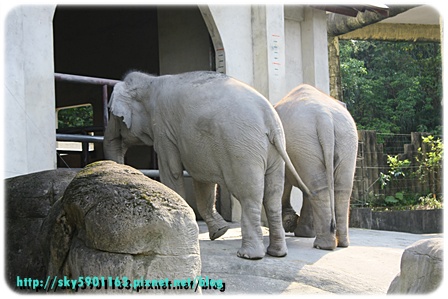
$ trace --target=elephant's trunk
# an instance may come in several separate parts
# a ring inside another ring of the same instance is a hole
[[[105,137],[103,145],[104,157],[107,160],[111,160],[121,164],[124,164],[124,156],[123,151],[121,147],[121,140],[117,139],[111,140],[107,140]]]
[[[115,117],[111,117],[107,127],[104,134],[103,146],[104,158],[107,160],[111,160],[121,164],[124,164],[125,147],[124,149],[123,144],[122,138],[120,134],[120,130],[118,128]]]

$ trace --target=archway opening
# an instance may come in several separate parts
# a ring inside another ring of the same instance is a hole
[[[214,46],[202,14],[198,6],[77,6],[61,5],[56,8],[53,21],[54,43],[54,58],[55,72],[59,73],[119,80],[130,70],[137,70],[158,75],[177,73],[198,70],[216,70]],[[93,124],[88,128],[78,128],[83,122],[76,121],[78,116],[73,116],[74,122],[59,129],[60,134],[64,132],[101,135],[104,128],[104,113],[101,86],[95,85],[56,81],[56,109],[67,107],[77,107],[81,105],[91,105],[93,109]],[[126,159],[126,163],[136,168],[155,169],[157,165],[152,149],[139,146],[129,150]],[[79,146],[77,150],[64,152],[58,159],[58,167],[82,167],[86,162],[81,159]],[[91,162],[103,159],[101,144],[95,144],[94,150],[90,151],[87,161]],[[107,92],[110,96],[111,86]],[[148,151],[153,153],[148,155]]]

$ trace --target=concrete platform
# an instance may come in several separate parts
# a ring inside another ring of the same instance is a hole
[[[225,291],[221,292],[217,290],[202,290],[203,295],[238,294],[289,294],[293,295],[324,294],[385,295],[392,280],[399,273],[401,256],[405,248],[420,239],[440,237],[444,234],[415,234],[350,228],[350,234],[351,245],[347,248],[338,248],[332,251],[326,251],[313,248],[314,238],[297,238],[291,233],[285,234],[288,248],[288,256],[281,258],[277,258],[266,255],[262,260],[247,260],[237,257],[236,253],[241,245],[241,231],[239,223],[231,223],[231,228],[225,235],[214,241],[209,240],[206,224],[199,221],[200,236],[199,234],[202,260],[202,275],[212,279],[221,279],[225,286]],[[263,227],[264,243],[268,246],[268,228]]]

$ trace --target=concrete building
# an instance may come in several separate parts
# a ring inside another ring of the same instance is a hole
[[[328,94],[330,90],[327,43],[327,13],[325,9],[302,5],[279,5],[247,5],[135,6],[93,6],[29,5],[17,6],[8,12],[5,22],[4,174],[6,178],[55,168],[61,166],[80,167],[79,157],[58,156],[56,136],[58,108],[89,104],[93,110],[93,134],[101,135],[104,128],[104,106],[101,99],[104,88],[94,85],[55,81],[55,73],[71,74],[90,77],[120,80],[127,71],[134,69],[161,75],[196,70],[212,70],[228,74],[254,87],[275,104],[291,89],[301,83],[310,83]],[[128,155],[128,164],[140,168],[156,168],[154,154],[148,155],[150,149],[134,148]],[[102,143],[95,143],[90,149],[90,161],[102,159]],[[223,217],[229,220],[234,219],[232,204],[227,201]],[[112,87],[105,87],[109,95]]]
[[[214,70],[223,72],[255,87],[275,104],[293,87],[302,82],[307,82],[318,86],[325,91],[329,91],[326,42],[326,22],[325,11],[302,6],[285,7],[281,5],[265,6],[209,6],[168,7],[111,7],[19,6],[10,11],[6,18],[5,85],[5,127],[5,177],[11,177],[56,167],[55,108],[89,102],[95,107],[101,104],[100,99],[84,99],[70,95],[64,99],[56,97],[54,72],[114,79],[120,79],[130,69],[138,69],[157,74],[165,74],[196,70]]]

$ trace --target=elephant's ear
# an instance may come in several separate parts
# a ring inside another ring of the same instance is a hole
[[[123,117],[123,120],[126,125],[129,130],[132,124],[132,109],[131,98],[128,94],[126,90],[126,85],[123,83],[117,83],[114,88],[108,105],[110,112],[114,115],[118,117]]]

